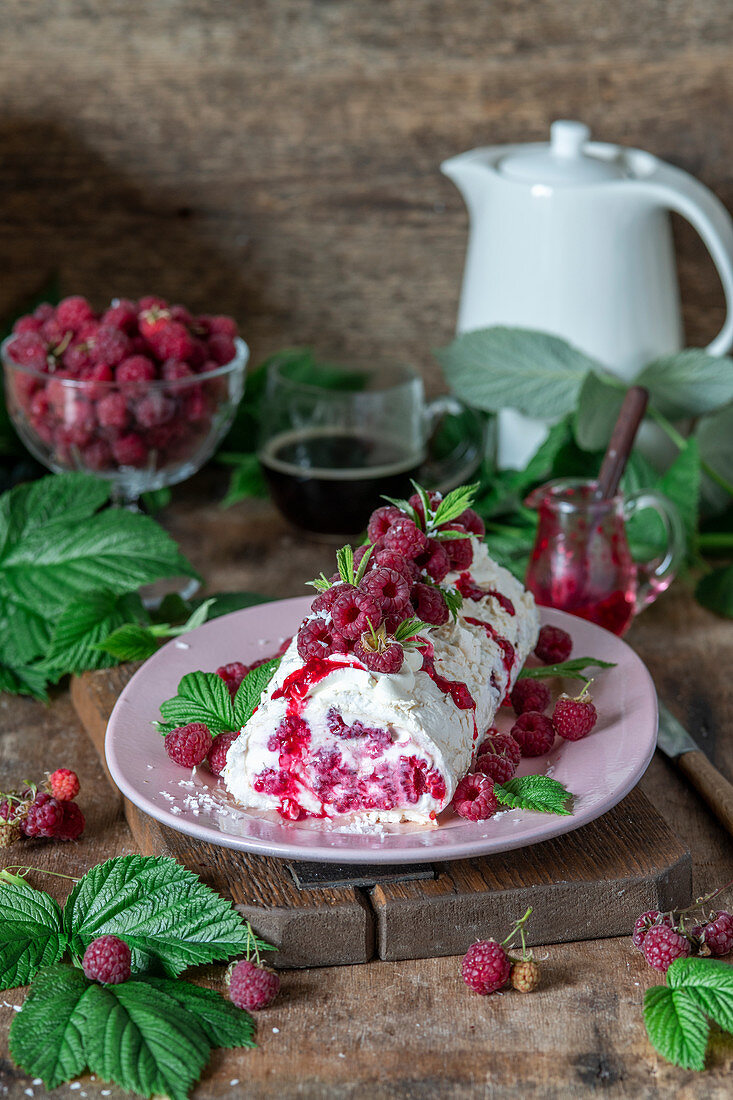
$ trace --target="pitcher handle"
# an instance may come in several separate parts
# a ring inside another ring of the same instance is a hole
[[[707,346],[706,350],[713,355],[725,355],[733,345],[733,221],[726,207],[709,189],[687,173],[668,165],[660,165],[649,180],[641,182],[642,187],[655,193],[660,202],[689,221],[699,234],[711,255],[721,280],[727,308],[726,319],[719,333]]]
[[[664,527],[666,539],[666,548],[663,556],[636,565],[638,582],[636,595],[635,614],[653,602],[664,591],[668,588],[675,576],[686,549],[686,541],[684,529],[678,510],[671,500],[661,493],[649,489],[627,495],[624,501],[624,518],[626,522],[634,515],[645,509],[653,509],[660,518]]]
[[[422,467],[420,475],[428,487],[444,493],[473,478],[489,450],[490,428],[487,418],[452,395],[443,395],[435,398],[426,405],[425,414],[427,440],[433,434],[441,418],[445,416],[458,416],[469,412],[475,419],[475,432],[467,431],[451,452],[443,457],[430,460]]]

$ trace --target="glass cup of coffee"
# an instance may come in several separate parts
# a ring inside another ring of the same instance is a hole
[[[355,535],[365,529],[371,511],[383,503],[382,496],[403,497],[412,493],[411,480],[428,474],[430,488],[447,490],[472,477],[486,452],[486,426],[482,417],[453,397],[440,397],[427,403],[421,377],[410,367],[402,364],[348,365],[303,360],[303,356],[285,354],[269,363],[261,408],[258,458],[274,504],[293,525],[310,532],[326,535]],[[429,443],[439,423],[450,417],[466,418],[468,424],[453,433],[453,445],[431,456]]]

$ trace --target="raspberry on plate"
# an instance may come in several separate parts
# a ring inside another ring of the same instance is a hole
[[[242,959],[231,968],[228,977],[230,999],[237,1007],[251,1011],[258,1011],[268,1006],[276,997],[280,988],[280,979],[273,971],[257,965],[250,960]]]
[[[529,711],[522,714],[512,728],[510,734],[519,745],[523,756],[528,757],[542,756],[551,750],[555,737],[555,731],[552,721],[541,713]]]
[[[467,951],[462,961],[461,971],[464,982],[475,992],[481,995],[485,995],[498,991],[506,985],[510,978],[511,964],[503,947],[494,940],[476,942]]]
[[[560,663],[568,659],[572,650],[572,638],[566,631],[561,628],[545,625],[540,628],[537,644],[534,651],[539,660],[544,664],[548,665]]]
[[[401,522],[405,517],[403,513],[397,507],[390,505],[377,508],[372,514],[369,521],[367,532],[370,542],[375,543],[385,535],[387,531],[394,523]]]
[[[354,654],[365,666],[368,670],[388,674],[393,674],[399,672],[402,666],[404,658],[404,651],[402,645],[395,641],[381,643],[376,646],[370,645],[371,639],[370,635],[365,635],[354,644]]]
[[[382,621],[382,613],[379,602],[368,590],[359,590],[348,588],[334,603],[331,609],[331,613],[333,624],[342,637],[351,640],[357,639],[370,628],[376,629]]]
[[[428,540],[425,534],[409,519],[404,517],[399,521],[393,524],[387,531],[384,537],[384,548],[395,550],[410,559],[415,559],[426,551],[428,547]]]
[[[209,767],[213,774],[218,776],[222,774],[226,761],[227,752],[232,743],[240,736],[239,732],[222,732],[213,739],[213,743],[207,757],[207,762]]]
[[[174,729],[165,735],[165,749],[170,759],[183,767],[190,768],[197,766],[203,762],[212,747],[212,736],[207,726],[199,722]]]
[[[131,949],[125,941],[114,935],[108,934],[95,939],[87,946],[82,961],[82,968],[87,979],[107,984],[118,984],[129,980],[131,973]]]
[[[671,963],[676,959],[689,956],[691,952],[691,946],[689,940],[679,932],[672,928],[662,925],[655,925],[647,931],[642,944],[642,951],[647,962],[652,968],[661,972],[666,972]]]
[[[243,680],[252,667],[237,661],[218,667],[215,674],[220,677],[225,683],[233,699]]]
[[[546,684],[532,678],[518,679],[510,695],[511,704],[518,716],[527,711],[544,712],[550,701],[550,691]]]
[[[485,753],[476,759],[475,770],[487,776],[497,784],[505,784],[515,775],[516,767],[508,757],[495,753]]]
[[[488,776],[476,772],[467,774],[457,785],[453,800],[454,808],[459,815],[471,821],[485,820],[493,816],[499,810],[499,803],[494,792],[494,783]]]
[[[405,612],[410,602],[410,584],[403,572],[379,566],[366,575],[361,585],[362,589],[370,594],[379,604],[384,615],[398,615]]]
[[[347,644],[344,638],[335,630],[330,627],[322,617],[316,617],[305,622],[301,627],[297,636],[297,647],[299,655],[306,661],[313,659],[324,658],[336,653],[347,653]]]
[[[444,544],[433,538],[429,538],[426,550],[414,558],[415,562],[434,582],[438,583],[444,579],[451,570],[451,561]]]
[[[561,695],[557,701],[553,712],[552,719],[556,732],[565,739],[571,741],[577,741],[585,737],[595,726],[597,719],[597,712],[586,686],[580,696],[572,698],[565,694]]]
[[[433,586],[421,583],[412,585],[411,598],[412,606],[414,607],[416,616],[422,621],[431,625],[441,626],[449,620],[449,611],[447,605],[440,589]]]
[[[479,746],[477,752],[479,756],[488,753],[494,753],[506,756],[516,768],[519,764],[521,759],[521,748],[515,739],[509,734],[499,734],[493,726],[487,731],[486,736]]]

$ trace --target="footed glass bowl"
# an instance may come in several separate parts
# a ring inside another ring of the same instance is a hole
[[[5,352],[9,339],[0,345],[4,374],[6,404],[15,429],[30,452],[53,472],[72,470],[88,472],[111,481],[117,502],[134,502],[142,493],[185,481],[209,459],[228,430],[244,391],[249,348],[237,337],[235,358],[214,370],[172,380],[109,382],[63,378],[14,363]]]

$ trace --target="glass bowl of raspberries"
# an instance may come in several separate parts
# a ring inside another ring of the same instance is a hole
[[[193,315],[185,308],[148,295],[137,301],[115,298],[106,310],[97,313],[85,298],[74,295],[55,306],[44,303],[15,323],[12,334],[1,345],[7,408],[17,432],[29,451],[52,471],[79,470],[110,480],[118,502],[133,502],[141,493],[171,485],[190,477],[211,456],[229,428],[244,390],[248,349],[229,316]]]

